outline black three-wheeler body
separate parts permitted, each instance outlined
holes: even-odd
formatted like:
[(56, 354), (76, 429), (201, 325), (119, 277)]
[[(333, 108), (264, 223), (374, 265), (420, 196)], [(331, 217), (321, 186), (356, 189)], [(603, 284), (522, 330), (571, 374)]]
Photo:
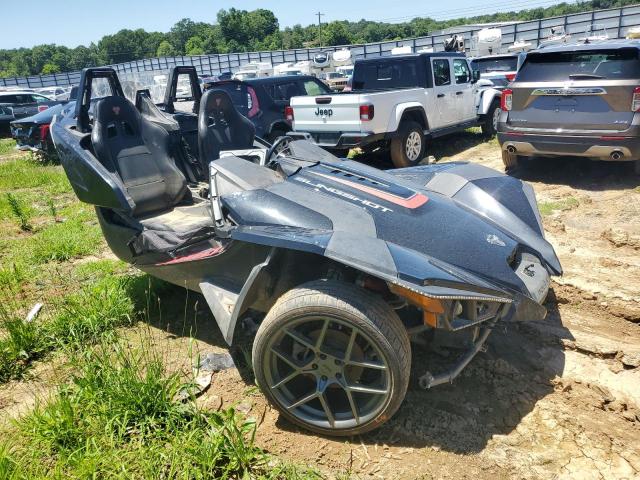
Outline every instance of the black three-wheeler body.
[[(545, 239), (532, 187), (518, 180), (473, 163), (456, 163), (383, 171), (351, 161), (341, 160), (310, 143), (282, 137), (271, 146), (255, 138), (254, 125), (238, 113), (226, 91), (208, 90), (191, 112), (178, 119), (168, 105), (158, 107), (141, 91), (136, 106), (124, 98), (117, 76), (112, 69), (86, 69), (82, 75), (79, 102), (56, 117), (51, 130), (61, 161), (79, 199), (94, 206), (107, 242), (118, 257), (157, 277), (203, 294), (226, 341), (231, 344), (239, 319), (248, 312), (261, 322), (253, 344), (253, 361), (257, 384), (288, 420), (319, 433), (348, 436), (376, 428), (398, 410), (408, 386), (411, 357), (410, 334), (427, 331), (471, 332), (472, 341), (467, 351), (443, 373), (425, 373), (419, 383), (426, 388), (452, 380), (480, 349), (496, 322), (543, 319), (550, 276), (561, 274), (561, 267), (552, 247)], [(92, 85), (97, 82), (108, 82), (110, 95), (92, 99)]]

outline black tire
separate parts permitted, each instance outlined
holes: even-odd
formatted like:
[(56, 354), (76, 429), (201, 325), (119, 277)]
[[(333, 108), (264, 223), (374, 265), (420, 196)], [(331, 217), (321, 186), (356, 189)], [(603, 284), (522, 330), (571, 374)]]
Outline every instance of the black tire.
[[(338, 436), (348, 436), (361, 434), (379, 427), (395, 413), (404, 399), (409, 382), (411, 359), (409, 338), (404, 326), (393, 309), (379, 297), (352, 284), (336, 281), (322, 280), (305, 283), (283, 294), (271, 309), (261, 324), (254, 340), (252, 352), (253, 366), (257, 382), (268, 400), (279, 409), (282, 415), (294, 424), (317, 433)], [(367, 344), (364, 340), (373, 342), (379, 363), (385, 366), (384, 398), (371, 401), (380, 403), (366, 416), (365, 408), (355, 407), (354, 397), (364, 394), (347, 393), (353, 383), (358, 386), (365, 385), (361, 375), (357, 382), (349, 381), (350, 374), (346, 370), (354, 349)], [(294, 396), (289, 390), (295, 390), (296, 386), (290, 387), (292, 380), (318, 385), (316, 392), (320, 391), (320, 375), (327, 367), (326, 362), (339, 364), (337, 353), (323, 356), (322, 351), (339, 352), (324, 345), (322, 338), (327, 338), (335, 343), (340, 335), (350, 337), (344, 357), (344, 375), (323, 376), (324, 386), (319, 398), (313, 399), (300, 406), (295, 406), (282, 397), (290, 395), (295, 403), (300, 403), (295, 399), (308, 397), (304, 391)], [(349, 412), (354, 412), (352, 421), (341, 411), (328, 409), (332, 416), (326, 415), (327, 421), (317, 420), (311, 415), (305, 414), (304, 410), (313, 411), (312, 402), (318, 401), (324, 409), (331, 401), (329, 387), (336, 394), (349, 395)], [(312, 367), (298, 366), (300, 373), (295, 370), (274, 378), (274, 371), (283, 358), (274, 351), (280, 352), (287, 343), (293, 344), (292, 352), (306, 348), (304, 364)], [(300, 333), (297, 329), (310, 325), (312, 321), (325, 322), (327, 326), (317, 336), (318, 340)], [(297, 343), (299, 337), (325, 347), (316, 351)], [(277, 385), (286, 386), (284, 394)], [(341, 387), (340, 382), (344, 382), (348, 388)], [(369, 370), (365, 366), (360, 372)], [(342, 425), (336, 425), (341, 418)], [(290, 336), (292, 331), (298, 336)], [(281, 380), (293, 376), (290, 380)]]
[(503, 163), (505, 167), (505, 171), (508, 172), (515, 170), (519, 165), (519, 159), (517, 154), (512, 154), (505, 150), (502, 150), (502, 157)]
[[(424, 157), (425, 151), (425, 139), (422, 126), (418, 123), (414, 121), (402, 121), (398, 129), (398, 135), (393, 138), (391, 142), (390, 149), (391, 160), (396, 168), (408, 167), (418, 165)], [(419, 151), (416, 151), (415, 144), (419, 139)], [(416, 153), (408, 154), (408, 151)]]
[(501, 113), (500, 104), (498, 101), (494, 101), (491, 105), (487, 113), (481, 126), (482, 134), (487, 137), (493, 137), (497, 132), (497, 122)]
[(634, 160), (634, 173), (638, 175), (640, 175), (640, 160), (636, 160), (635, 162)]

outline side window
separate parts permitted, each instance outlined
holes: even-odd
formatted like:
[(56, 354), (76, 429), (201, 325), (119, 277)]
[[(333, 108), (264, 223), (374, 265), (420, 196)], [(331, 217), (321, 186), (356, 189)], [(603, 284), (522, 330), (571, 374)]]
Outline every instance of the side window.
[(451, 84), (451, 75), (449, 61), (448, 59), (434, 59), (432, 63), (433, 67), (433, 71), (434, 81), (435, 86), (443, 86)]
[(306, 93), (306, 94), (312, 96), (321, 95), (327, 92), (326, 91), (326, 90), (321, 87), (320, 84), (311, 80), (306, 80), (303, 85)]
[(37, 103), (41, 103), (48, 102), (51, 101), (47, 98), (43, 96), (37, 95), (31, 95), (32, 99), (31, 101)]
[(457, 84), (468, 83), (471, 79), (471, 73), (467, 61), (464, 59), (454, 59), (453, 64), (454, 76)]
[(9, 103), (13, 104), (18, 103), (18, 101), (16, 95), (2, 95), (4, 96), (0, 96), (0, 103)]
[(267, 91), (274, 101), (284, 101), (288, 102), (290, 98), (299, 94), (297, 86), (295, 82), (286, 82), (288, 83), (274, 84), (267, 86)]

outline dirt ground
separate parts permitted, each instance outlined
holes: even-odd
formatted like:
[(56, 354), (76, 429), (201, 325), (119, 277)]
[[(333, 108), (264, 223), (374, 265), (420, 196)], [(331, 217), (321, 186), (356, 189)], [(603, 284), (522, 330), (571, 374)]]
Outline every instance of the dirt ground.
[[(487, 352), (479, 354), (454, 383), (425, 391), (419, 388), (417, 378), (429, 369), (434, 371), (455, 352), (445, 350), (428, 354), (414, 345), (412, 381), (405, 401), (397, 414), (379, 430), (361, 437), (342, 439), (323, 438), (300, 430), (280, 418), (254, 386), (250, 370), (245, 364), (246, 349), (237, 346), (233, 352), (239, 368), (215, 374), (210, 389), (198, 400), (211, 409), (234, 405), (258, 422), (257, 444), (286, 460), (316, 468), (330, 478), (343, 474), (355, 478), (552, 479), (640, 479), (640, 176), (634, 175), (629, 164), (594, 164), (570, 159), (538, 160), (517, 175), (534, 186), (543, 215), (547, 237), (557, 250), (566, 274), (554, 280), (546, 305), (549, 313), (545, 321), (514, 324), (492, 333)], [(499, 148), (495, 142), (482, 143), (477, 135), (470, 134), (460, 142), (445, 141), (432, 147), (448, 152), (439, 162), (467, 160), (502, 170)], [(185, 328), (176, 324), (152, 330), (155, 339), (176, 367), (187, 365), (189, 343)], [(195, 348), (202, 353), (227, 351), (218, 331), (200, 303), (198, 310)], [(19, 387), (7, 386), (0, 395), (0, 409), (15, 410), (10, 391), (31, 391), (23, 381)], [(179, 291), (175, 302), (184, 301)]]

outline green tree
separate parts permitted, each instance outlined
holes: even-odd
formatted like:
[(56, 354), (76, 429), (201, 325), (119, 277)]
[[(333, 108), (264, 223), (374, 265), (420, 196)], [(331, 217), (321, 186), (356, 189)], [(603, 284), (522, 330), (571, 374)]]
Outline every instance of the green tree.
[(173, 45), (166, 40), (165, 40), (160, 43), (160, 44), (157, 50), (156, 55), (159, 57), (168, 57), (177, 55), (177, 53)]
[(62, 71), (60, 67), (57, 64), (53, 63), (46, 63), (42, 68), (42, 69), (40, 73), (43, 74), (48, 74), (59, 73)]
[(323, 26), (321, 31), (322, 43), (324, 45), (344, 45), (352, 43), (352, 38), (344, 22), (334, 21)]
[(202, 55), (205, 53), (204, 46), (204, 41), (199, 36), (195, 36), (186, 41), (185, 47), (185, 51), (186, 55)]

